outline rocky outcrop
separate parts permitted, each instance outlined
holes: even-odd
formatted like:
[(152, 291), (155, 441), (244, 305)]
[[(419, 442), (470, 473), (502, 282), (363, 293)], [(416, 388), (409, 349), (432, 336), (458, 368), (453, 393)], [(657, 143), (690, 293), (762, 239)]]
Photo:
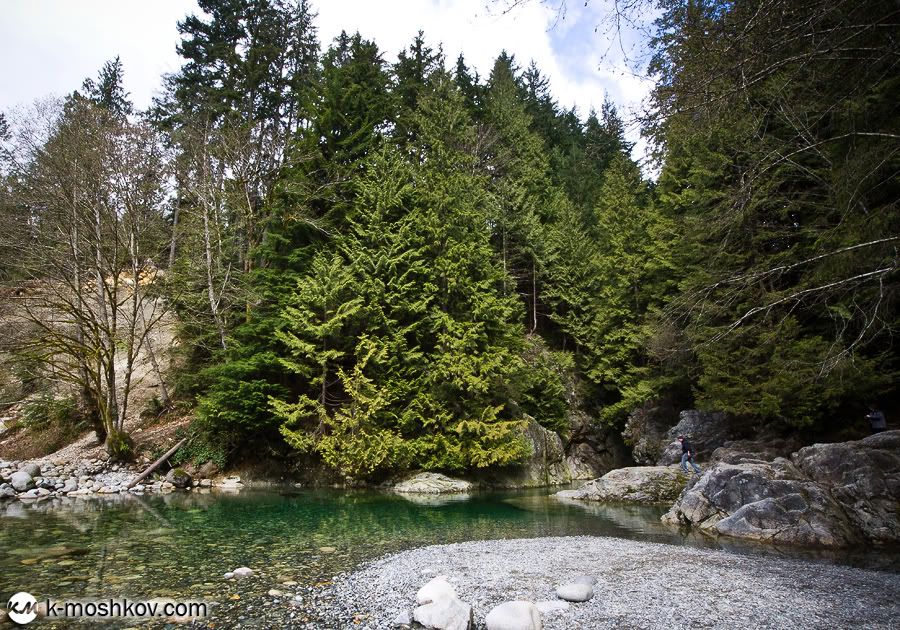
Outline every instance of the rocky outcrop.
[(717, 463), (695, 483), (687, 488), (663, 520), (675, 524), (689, 524), (707, 532), (729, 536), (778, 543), (832, 547), (848, 546), (868, 540), (875, 542), (900, 542), (900, 430), (871, 436), (861, 441), (811, 445), (794, 454), (791, 459), (777, 458), (772, 462), (750, 461)]
[(862, 440), (830, 444), (817, 444), (803, 448), (792, 457), (794, 463), (805, 475), (820, 484), (843, 507), (854, 527), (868, 539), (877, 542), (900, 542), (900, 431), (895, 430), (870, 436)]
[(669, 442), (666, 436), (669, 429), (677, 423), (678, 417), (674, 408), (668, 405), (648, 404), (635, 409), (629, 416), (622, 434), (626, 444), (630, 446), (633, 458), (636, 463), (644, 465), (655, 465), (660, 459), (664, 448)]
[(565, 460), (565, 453), (562, 440), (556, 433), (545, 428), (532, 418), (528, 418), (523, 434), (531, 448), (532, 454), (528, 462), (523, 466), (519, 472), (521, 483), (517, 484), (526, 487), (548, 486), (569, 483), (572, 479), (572, 472)]
[(564, 499), (573, 499), (587, 501), (618, 502), (640, 504), (653, 504), (671, 502), (675, 500), (686, 486), (689, 477), (681, 471), (679, 466), (646, 466), (616, 469), (576, 490), (559, 491), (555, 496)]
[(724, 412), (710, 412), (695, 410), (685, 410), (680, 413), (678, 423), (667, 432), (665, 438), (666, 442), (661, 451), (661, 456), (657, 461), (657, 465), (668, 465), (679, 461), (682, 453), (680, 443), (676, 440), (679, 435), (687, 435), (692, 445), (696, 459), (700, 461), (708, 461), (715, 450), (727, 442), (747, 437), (748, 426)]
[(581, 442), (573, 446), (567, 451), (562, 440), (558, 434), (545, 428), (532, 418), (528, 418), (521, 435), (530, 446), (531, 454), (528, 460), (522, 464), (486, 471), (478, 476), (486, 486), (511, 488), (522, 487), (539, 487), (568, 484), (574, 480), (594, 478), (606, 471), (603, 452), (585, 442)]
[[(691, 410), (685, 410), (676, 415), (672, 407), (665, 405), (654, 406), (648, 404), (633, 411), (627, 421), (622, 436), (631, 449), (634, 460), (641, 464), (669, 465), (680, 461), (681, 447), (676, 438), (680, 435), (686, 435), (692, 444), (697, 460), (709, 461), (717, 448), (749, 436), (747, 426), (726, 413)], [(747, 442), (747, 449), (752, 446)]]
[(397, 493), (428, 494), (465, 493), (473, 490), (473, 483), (466, 481), (452, 478), (439, 473), (423, 472), (408, 478), (396, 484), (393, 489)]
[(714, 462), (721, 462), (733, 464), (746, 463), (761, 463), (770, 462), (779, 457), (789, 458), (790, 454), (798, 450), (803, 445), (797, 437), (787, 437), (769, 436), (751, 440), (749, 439), (728, 441), (714, 450), (710, 459)]
[(857, 536), (839, 505), (818, 485), (805, 478), (790, 461), (781, 458), (769, 463), (717, 464), (686, 490), (669, 512), (663, 518), (664, 522), (676, 524), (690, 524), (711, 533), (776, 543), (837, 547), (857, 542)]
[(632, 463), (631, 457), (621, 436), (593, 418), (578, 407), (569, 413), (570, 436), (565, 446), (566, 462), (570, 470), (572, 479), (594, 479), (613, 469), (624, 467)]

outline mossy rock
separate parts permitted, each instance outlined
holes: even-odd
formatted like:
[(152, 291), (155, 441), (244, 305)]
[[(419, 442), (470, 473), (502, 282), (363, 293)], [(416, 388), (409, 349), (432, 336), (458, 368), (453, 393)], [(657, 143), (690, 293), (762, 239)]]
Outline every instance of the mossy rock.
[(169, 471), (166, 476), (166, 481), (173, 484), (177, 488), (189, 488), (192, 482), (192, 478), (190, 474), (182, 468), (175, 468)]
[(106, 440), (106, 449), (110, 457), (110, 460), (118, 462), (131, 460), (133, 458), (135, 451), (134, 441), (129, 434), (123, 431), (112, 430), (108, 434)]

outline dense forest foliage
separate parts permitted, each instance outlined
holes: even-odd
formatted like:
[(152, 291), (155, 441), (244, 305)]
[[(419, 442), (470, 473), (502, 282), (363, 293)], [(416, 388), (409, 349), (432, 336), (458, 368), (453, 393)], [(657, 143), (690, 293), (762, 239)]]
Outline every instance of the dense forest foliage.
[[(175, 393), (163, 392), (165, 406), (181, 400), (196, 411), (194, 448), (221, 461), (266, 448), (310, 454), (352, 478), (369, 478), (406, 468), (457, 471), (516, 463), (529, 455), (520, 430), (526, 416), (565, 436), (572, 383), (600, 423), (619, 431), (632, 409), (661, 402), (719, 410), (784, 428), (818, 427), (876, 398), (893, 405), (896, 396), (897, 246), (900, 241), (900, 81), (896, 2), (670, 0), (626, 3), (622, 11), (658, 10), (649, 71), (657, 83), (642, 125), (660, 168), (654, 182), (641, 173), (614, 103), (584, 114), (558, 105), (541, 70), (502, 52), (483, 78), (419, 33), (392, 65), (365, 35), (344, 33), (321, 50), (312, 6), (305, 0), (199, 0), (203, 14), (180, 21), (182, 70), (165, 77), (161, 95), (147, 112), (132, 112), (118, 58), (60, 104), (47, 102), (3, 125), (0, 269), (4, 286), (52, 278), (52, 296), (31, 307), (15, 340), (23, 364), (48, 368), (78, 391), (78, 406), (104, 436), (120, 440), (128, 399), (113, 367), (131, 364), (168, 308), (177, 316), (181, 352)], [(130, 290), (117, 292), (121, 275), (131, 277)]]

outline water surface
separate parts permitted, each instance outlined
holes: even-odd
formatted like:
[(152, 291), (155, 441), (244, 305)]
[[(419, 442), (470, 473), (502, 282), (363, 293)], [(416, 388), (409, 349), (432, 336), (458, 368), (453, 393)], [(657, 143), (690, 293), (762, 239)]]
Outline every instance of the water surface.
[[(698, 547), (722, 548), (723, 542), (659, 523), (664, 508), (589, 504), (554, 499), (547, 490), (475, 494), (463, 499), (411, 498), (370, 491), (289, 490), (245, 490), (240, 493), (200, 492), (147, 496), (120, 495), (0, 505), (0, 597), (4, 600), (21, 589), (41, 598), (165, 597), (237, 602), (236, 596), (264, 598), (267, 590), (286, 582), (297, 582), (295, 589), (325, 584), (331, 576), (388, 553), (420, 545), (482, 539), (578, 535), (602, 535)], [(900, 563), (898, 554), (862, 550), (829, 554), (730, 544), (726, 549), (740, 553), (771, 553), (896, 570)], [(223, 573), (245, 565), (257, 571), (258, 577), (238, 583), (222, 580)]]

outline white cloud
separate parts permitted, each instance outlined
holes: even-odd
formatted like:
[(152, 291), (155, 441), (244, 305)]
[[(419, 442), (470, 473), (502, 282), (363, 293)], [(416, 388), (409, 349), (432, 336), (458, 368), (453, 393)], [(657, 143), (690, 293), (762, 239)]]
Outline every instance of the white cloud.
[[(622, 60), (612, 53), (606, 60), (600, 57), (610, 47), (605, 32), (593, 30), (608, 9), (603, 2), (570, 1), (565, 19), (560, 21), (554, 7), (535, 0), (503, 15), (498, 4), (483, 0), (319, 0), (317, 26), (324, 49), (342, 29), (374, 39), (391, 62), (422, 28), (430, 45), (441, 43), (451, 64), (462, 50), (468, 63), (485, 78), (501, 49), (514, 54), (521, 67), (533, 60), (550, 80), (553, 92), (563, 107), (576, 106), (583, 117), (591, 107), (598, 109), (607, 91), (623, 113), (636, 106), (648, 92), (649, 83), (624, 73)], [(174, 49), (178, 39), (176, 22), (197, 8), (193, 0), (159, 0), (152, 2), (109, 0), (3, 0), (3, 19), (0, 23), (0, 55), (4, 88), (0, 94), (0, 110), (52, 93), (61, 95), (79, 87), (85, 77), (94, 76), (105, 61), (119, 54), (125, 64), (126, 84), (138, 107), (146, 107), (159, 86), (161, 74), (176, 70), (181, 63)], [(637, 141), (637, 128), (630, 127), (629, 137)]]

